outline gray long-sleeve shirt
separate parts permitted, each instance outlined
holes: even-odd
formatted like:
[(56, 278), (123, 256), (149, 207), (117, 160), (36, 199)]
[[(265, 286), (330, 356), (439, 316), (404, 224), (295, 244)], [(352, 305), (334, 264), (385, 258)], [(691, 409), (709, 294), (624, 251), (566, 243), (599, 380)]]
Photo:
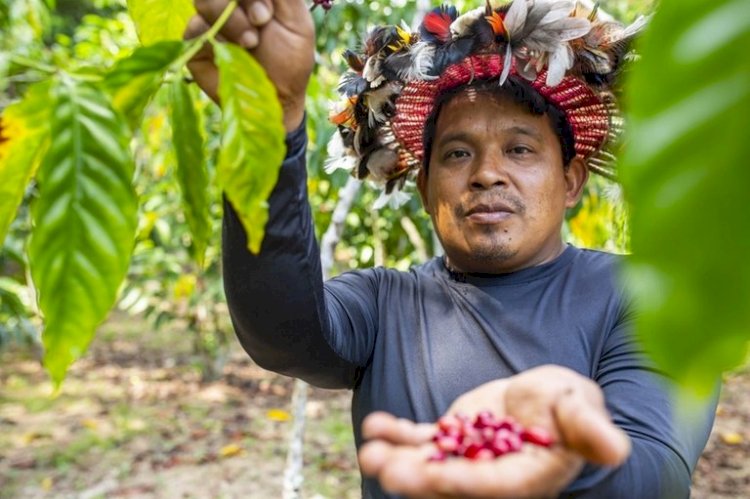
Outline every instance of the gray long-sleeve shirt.
[[(689, 496), (690, 476), (706, 442), (713, 419), (714, 403), (706, 404), (699, 425), (680, 432), (674, 422), (674, 406), (663, 377), (646, 362), (630, 338), (631, 316), (615, 279), (618, 256), (568, 246), (560, 257), (546, 264), (503, 275), (454, 275), (437, 258), (404, 272), (383, 268), (349, 272), (323, 283), (306, 188), (305, 154), (306, 136), (303, 127), (287, 137), (288, 154), (270, 201), (270, 215), (262, 250), (256, 257), (246, 250), (246, 235), (230, 205), (225, 204), (224, 234), (224, 274), (226, 294), (235, 328), (242, 345), (260, 366), (326, 388), (353, 388), (352, 416), (357, 447), (361, 444), (360, 423), (369, 412), (380, 410), (421, 422), (435, 421), (459, 395), (491, 380), (508, 377), (541, 364), (560, 364), (594, 380), (601, 386), (614, 422), (631, 436), (634, 451), (624, 465), (614, 470), (587, 466), (562, 497), (613, 498), (683, 498)], [(363, 497), (386, 497), (375, 480), (363, 480)]]

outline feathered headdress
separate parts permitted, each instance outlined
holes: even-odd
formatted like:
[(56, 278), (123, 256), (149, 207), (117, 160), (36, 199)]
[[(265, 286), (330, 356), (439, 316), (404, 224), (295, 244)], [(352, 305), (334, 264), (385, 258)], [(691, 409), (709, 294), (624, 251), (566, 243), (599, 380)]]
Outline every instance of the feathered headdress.
[(572, 0), (514, 0), (494, 9), (487, 0), (486, 5), (461, 15), (453, 6), (442, 6), (426, 14), (416, 34), (405, 27), (383, 26), (371, 30), (360, 53), (348, 50), (343, 54), (351, 69), (340, 79), (339, 90), (343, 99), (333, 105), (329, 119), (339, 128), (329, 145), (328, 171), (344, 167), (361, 179), (369, 179), (384, 187), (384, 194), (378, 201), (379, 206), (389, 200), (399, 202), (405, 198), (401, 191), (407, 179), (415, 174), (422, 162), (424, 125), (441, 93), (477, 79), (496, 79), (501, 86), (512, 73), (525, 78), (538, 92), (564, 112), (573, 131), (576, 153), (585, 159), (591, 171), (614, 179), (613, 156), (607, 147), (613, 145), (622, 130), (622, 119), (616, 102), (614, 86), (633, 39), (647, 23), (643, 17), (626, 27), (615, 22), (598, 20), (596, 9), (586, 12)]

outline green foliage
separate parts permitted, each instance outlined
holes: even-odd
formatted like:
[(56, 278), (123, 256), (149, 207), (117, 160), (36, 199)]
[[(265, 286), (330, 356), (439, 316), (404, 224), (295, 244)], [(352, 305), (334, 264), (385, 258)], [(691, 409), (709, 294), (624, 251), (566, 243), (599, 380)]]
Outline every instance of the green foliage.
[(128, 8), (133, 20), (136, 25), (140, 40), (145, 45), (150, 45), (157, 42), (167, 40), (181, 40), (189, 19), (195, 12), (193, 5), (191, 0), (128, 0)]
[(747, 187), (750, 180), (746, 164), (750, 149), (746, 131), (750, 128), (750, 60), (746, 54), (750, 43), (750, 3), (744, 0), (725, 0), (707, 3), (696, 0), (664, 0), (640, 49), (643, 57), (635, 69), (628, 88), (630, 116), (629, 150), (621, 171), (632, 210), (632, 246), (634, 252), (627, 277), (639, 302), (638, 333), (653, 357), (681, 383), (703, 393), (710, 391), (721, 372), (743, 361), (750, 332), (750, 267), (746, 264), (750, 248), (750, 226), (747, 222)]
[(136, 198), (132, 186), (133, 165), (127, 149), (128, 135), (126, 125), (111, 107), (105, 95), (93, 87), (76, 83), (64, 77), (53, 88), (51, 132), (54, 139), (39, 171), (39, 198), (32, 204), (32, 217), (35, 225), (29, 245), (30, 269), (39, 294), (39, 305), (45, 319), (44, 343), (46, 351), (45, 364), (54, 382), (59, 385), (69, 365), (84, 352), (96, 329), (111, 308), (128, 267), (136, 226)]
[(26, 94), (25, 98), (8, 107), (0, 119), (0, 176), (3, 180), (0, 184), (0, 242), (4, 240), (5, 235), (22, 201), (26, 187), (34, 174), (49, 142), (49, 113), (52, 103), (49, 94), (49, 82), (41, 82), (31, 87)]
[[(259, 248), (265, 218), (265, 197), (273, 185), (283, 156), (283, 132), (279, 110), (267, 107), (276, 102), (272, 87), (257, 85), (257, 67), (244, 51), (216, 46), (222, 67), (222, 85), (232, 89), (225, 114), (183, 81), (183, 64), (203, 42), (213, 40), (214, 32), (191, 44), (179, 41), (192, 8), (190, 0), (129, 0), (94, 0), (0, 2), (8, 14), (0, 41), (0, 107), (5, 121), (21, 122), (41, 135), (18, 134), (0, 145), (0, 228), (7, 228), (21, 203), (21, 210), (0, 253), (0, 273), (13, 277), (4, 290), (30, 297), (24, 301), (7, 297), (0, 306), (0, 321), (4, 326), (20, 328), (19, 314), (34, 318), (33, 295), (30, 291), (36, 284), (48, 309), (52, 298), (64, 296), (72, 311), (65, 318), (76, 323), (75, 330), (66, 329), (76, 342), (72, 351), (77, 357), (89, 341), (79, 335), (78, 314), (90, 315), (91, 304), (71, 305), (81, 287), (53, 289), (50, 279), (34, 270), (34, 281), (48, 279), (44, 286), (26, 281), (24, 243), (28, 233), (27, 200), (36, 199), (35, 215), (41, 228), (55, 220), (39, 213), (61, 207), (66, 197), (50, 197), (47, 177), (66, 185), (68, 175), (56, 167), (33, 181), (34, 162), (91, 164), (103, 148), (120, 157), (124, 138), (130, 142), (126, 155), (135, 160), (135, 188), (140, 199), (134, 251), (122, 293), (121, 308), (147, 314), (156, 326), (177, 321), (196, 338), (196, 351), (211, 357), (225, 348), (228, 326), (222, 291), (219, 251), (222, 186), (246, 195), (258, 188), (252, 197), (253, 214), (242, 215), (253, 227), (251, 244)], [(334, 129), (327, 120), (327, 102), (335, 97), (337, 80), (345, 65), (341, 55), (344, 48), (357, 48), (369, 25), (376, 23), (395, 24), (415, 18), (418, 2), (379, 3), (356, 0), (339, 0), (327, 15), (319, 8), (314, 13), (317, 32), (318, 65), (308, 92), (308, 185), (318, 236), (327, 228), (341, 186), (348, 180), (344, 171), (329, 175), (323, 173), (327, 143)], [(379, 192), (363, 187), (348, 217), (333, 273), (357, 267), (386, 265), (404, 269), (433, 255), (433, 238), (430, 222), (416, 195), (403, 208), (375, 211), (371, 207)], [(37, 96), (49, 85), (34, 82), (66, 79), (77, 99), (96, 106), (83, 107), (71, 120), (83, 128), (105, 121), (113, 126), (95, 140), (81, 139), (82, 151), (70, 146), (71, 129), (61, 129), (63, 108), (55, 112), (54, 154), (45, 150), (42, 137), (47, 135), (54, 102)], [(623, 218), (616, 203), (595, 186), (590, 189), (592, 200), (571, 219), (571, 239), (610, 247)], [(37, 245), (36, 252), (48, 252), (47, 258), (98, 258), (101, 247), (81, 249), (80, 238), (93, 236), (98, 225), (87, 226), (80, 218), (84, 206), (59, 215), (80, 222), (69, 226), (63, 238)], [(632, 5), (649, 4), (651, 0), (613, 1), (604, 6), (632, 19)], [(60, 367), (72, 358), (71, 351), (53, 361), (54, 349), (48, 351), (48, 364)], [(263, 127), (273, 136), (265, 147), (250, 124)], [(52, 254), (61, 240), (71, 243), (60, 257)], [(72, 179), (92, 184), (82, 168)], [(252, 206), (232, 193), (228, 196), (235, 205)], [(104, 300), (95, 284), (89, 301)], [(476, 2), (457, 2), (462, 11), (476, 6)], [(4, 152), (14, 150), (18, 159), (8, 163)], [(130, 124), (131, 132), (119, 130), (114, 122)], [(75, 265), (64, 276), (72, 284)], [(136, 31), (146, 46), (137, 49)], [(103, 204), (114, 202), (107, 190)], [(104, 286), (112, 293), (114, 278)], [(106, 210), (97, 210), (97, 216), (108, 217)]]
[[(209, 168), (214, 160), (204, 155), (202, 112), (211, 115), (182, 80), (183, 64), (206, 42), (212, 41), (219, 26), (191, 44), (179, 41), (193, 3), (164, 0), (130, 1), (130, 8), (142, 39), (154, 44), (131, 51), (130, 28), (119, 0), (97, 0), (94, 4), (64, 5), (65, 14), (50, 22), (46, 8), (36, 14), (26, 9), (9, 9), (20, 33), (31, 33), (31, 43), (22, 54), (4, 43), (0, 44), (0, 71), (13, 76), (8, 96), (23, 94), (25, 98), (3, 110), (0, 149), (0, 227), (4, 235), (31, 184), (36, 187), (31, 213), (34, 225), (28, 248), (30, 268), (44, 322), (45, 364), (55, 383), (60, 384), (69, 365), (84, 352), (98, 326), (116, 300), (131, 259), (137, 227), (137, 202), (133, 183), (134, 167), (131, 130), (144, 132), (143, 140), (151, 142), (150, 131), (140, 127), (145, 109), (167, 79), (171, 82), (171, 99), (160, 99), (162, 109), (170, 106), (173, 130), (163, 141), (149, 145), (147, 156), (164, 161), (157, 169), (176, 158), (177, 168), (168, 189), (183, 189), (183, 207), (181, 211), (171, 195), (143, 200), (167, 203), (170, 222), (153, 218), (153, 210), (144, 210), (139, 231), (151, 241), (152, 227), (167, 226), (166, 236), (148, 248), (151, 258), (160, 257), (169, 267), (155, 265), (160, 284), (167, 274), (175, 277), (168, 282), (180, 304), (166, 316), (186, 319), (200, 350), (214, 352), (224, 348), (227, 331), (219, 317), (221, 288), (216, 251), (206, 249), (221, 212), (218, 195), (209, 185)], [(273, 186), (284, 153), (280, 106), (269, 82), (257, 92), (255, 84), (265, 74), (244, 50), (237, 49), (238, 55), (218, 47), (217, 54), (230, 53), (220, 63), (238, 74), (254, 63), (250, 81), (244, 75), (223, 77), (224, 83), (244, 95), (225, 98), (231, 109), (222, 119), (234, 158), (224, 159), (219, 178), (228, 183), (228, 198), (237, 205), (250, 208), (241, 212), (247, 224), (252, 222), (251, 242), (259, 247), (263, 236), (265, 199)], [(21, 314), (29, 305), (18, 298), (26, 273), (3, 282), (2, 319)], [(50, 26), (69, 16), (81, 20), (81, 27), (56, 33), (56, 45), (46, 47)], [(251, 158), (265, 159), (258, 151), (275, 148), (266, 169), (242, 169)], [(203, 276), (186, 258), (187, 251), (175, 252), (174, 245), (191, 248), (193, 256), (207, 270)], [(110, 12), (113, 20), (86, 13), (87, 7)], [(107, 32), (120, 37), (120, 47), (114, 50)], [(139, 167), (139, 175), (148, 179), (147, 169)], [(218, 128), (211, 131), (214, 138), (220, 135)], [(40, 163), (35, 185), (31, 182)], [(263, 121), (260, 127), (251, 122), (255, 119)], [(229, 8), (220, 19), (227, 20)], [(203, 334), (213, 328), (216, 334)]]
[(274, 87), (259, 64), (243, 49), (236, 45), (215, 43), (214, 50), (220, 76), (219, 95), (222, 102), (223, 136), (217, 171), (217, 179), (237, 213), (248, 235), (248, 249), (255, 253), (260, 251), (264, 230), (268, 217), (268, 205), (266, 201), (278, 179), (278, 173), (286, 153), (284, 138), (285, 134), (282, 117), (283, 112)]
[(170, 102), (173, 140), (177, 162), (176, 175), (182, 194), (185, 217), (192, 236), (193, 250), (194, 257), (199, 266), (203, 266), (205, 253), (211, 234), (211, 221), (209, 207), (209, 183), (204, 154), (204, 141), (201, 129), (202, 118), (196, 112), (190, 89), (181, 79), (175, 79), (170, 88)]
[(107, 75), (104, 81), (105, 87), (112, 96), (113, 106), (128, 119), (132, 128), (139, 123), (144, 109), (161, 84), (167, 70), (176, 60), (183, 51), (185, 45), (181, 42), (165, 41), (148, 47), (141, 47), (135, 50), (132, 55), (119, 61)]

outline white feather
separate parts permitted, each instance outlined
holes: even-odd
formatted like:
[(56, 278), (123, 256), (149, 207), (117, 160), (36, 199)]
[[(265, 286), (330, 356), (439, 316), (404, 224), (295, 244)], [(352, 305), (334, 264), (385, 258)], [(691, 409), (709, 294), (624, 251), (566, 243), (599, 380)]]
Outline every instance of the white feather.
[(324, 169), (325, 173), (329, 175), (338, 170), (344, 170), (350, 173), (353, 171), (357, 164), (357, 158), (349, 155), (345, 155), (337, 158), (330, 157), (325, 161), (324, 165)]
[(328, 175), (339, 169), (343, 169), (349, 172), (351, 172), (357, 163), (357, 158), (351, 154), (349, 150), (344, 145), (343, 141), (339, 132), (338, 131), (333, 134), (327, 146), (328, 157), (324, 164), (324, 170)]
[(574, 60), (572, 50), (567, 43), (562, 43), (551, 53), (549, 61), (548, 70), (546, 81), (546, 86), (553, 87), (559, 84), (565, 76), (565, 72), (572, 67)]
[(568, 0), (560, 0), (552, 3), (549, 12), (543, 17), (539, 23), (539, 25), (543, 25), (556, 22), (567, 17), (569, 17), (575, 6), (575, 2)]
[(386, 79), (381, 73), (381, 61), (376, 54), (368, 58), (365, 64), (362, 74), (365, 79), (369, 82), (372, 88), (378, 88)]
[(408, 70), (402, 72), (398, 75), (406, 82), (417, 80), (432, 80), (437, 79), (437, 76), (432, 76), (427, 74), (432, 67), (434, 59), (435, 50), (435, 46), (426, 42), (420, 41), (411, 47), (412, 63)]
[(375, 128), (377, 122), (381, 123), (385, 122), (387, 118), (383, 111), (385, 105), (393, 95), (400, 93), (402, 87), (400, 83), (393, 81), (375, 90), (365, 93), (365, 103), (368, 109), (368, 123), (371, 128)]
[(381, 209), (387, 205), (393, 209), (397, 209), (408, 201), (412, 197), (407, 193), (401, 190), (395, 189), (389, 194), (386, 194), (384, 189), (373, 205), (373, 208), (377, 210)]
[(646, 25), (650, 22), (652, 15), (645, 16), (641, 15), (632, 23), (628, 26), (619, 34), (618, 38), (623, 39), (631, 37), (637, 34), (646, 27)]
[(503, 22), (510, 36), (511, 41), (523, 30), (526, 20), (528, 12), (528, 7), (527, 0), (514, 0), (507, 12)]
[(450, 26), (450, 31), (454, 39), (459, 38), (463, 35), (468, 28), (470, 26), (476, 21), (483, 17), (485, 12), (485, 7), (479, 7), (464, 14), (455, 19)]
[(503, 71), (502, 72), (500, 78), (499, 85), (503, 86), (510, 72), (513, 63), (512, 50), (510, 44), (506, 45)]
[(590, 31), (592, 26), (590, 21), (584, 18), (571, 18), (562, 19), (553, 25), (544, 26), (548, 30), (554, 32), (559, 41), (567, 41), (582, 37)]

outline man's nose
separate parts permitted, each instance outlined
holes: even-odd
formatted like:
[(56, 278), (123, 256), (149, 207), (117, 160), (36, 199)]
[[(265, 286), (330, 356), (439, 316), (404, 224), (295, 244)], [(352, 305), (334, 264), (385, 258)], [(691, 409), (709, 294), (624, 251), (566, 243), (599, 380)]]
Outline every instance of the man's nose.
[(507, 184), (508, 180), (506, 167), (505, 163), (506, 159), (500, 150), (497, 152), (488, 152), (481, 155), (476, 163), (471, 175), (470, 182), (472, 189), (480, 190), (489, 189), (496, 186), (503, 186)]

